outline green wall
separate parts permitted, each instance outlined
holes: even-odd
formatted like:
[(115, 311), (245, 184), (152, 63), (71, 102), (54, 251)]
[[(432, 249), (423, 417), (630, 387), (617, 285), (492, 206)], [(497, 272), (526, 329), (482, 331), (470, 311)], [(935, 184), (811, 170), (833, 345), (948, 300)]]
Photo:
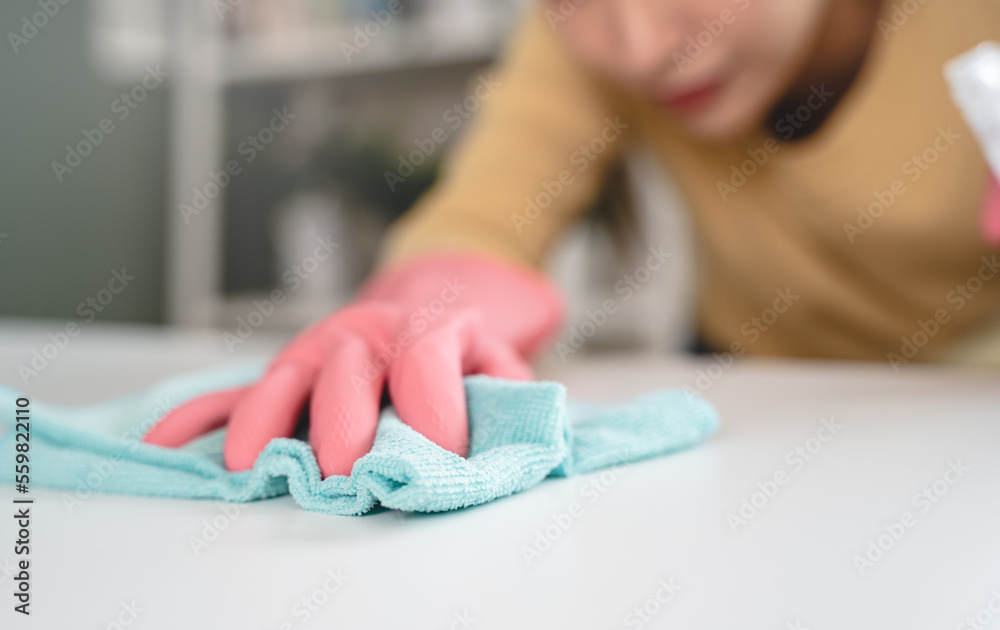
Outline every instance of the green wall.
[[(116, 98), (135, 84), (110, 85), (97, 76), (88, 51), (88, 1), (71, 0), (15, 54), (7, 33), (21, 31), (22, 19), (40, 10), (36, 1), (6, 0), (0, 3), (0, 182), (0, 233), (8, 234), (0, 240), (0, 316), (78, 318), (77, 304), (107, 287), (113, 269), (124, 269), (136, 278), (97, 316), (100, 320), (162, 321), (164, 214), (166, 205), (169, 81), (153, 90), (123, 121), (111, 109)], [(107, 116), (116, 127), (76, 169), (59, 182), (50, 163), (65, 160), (66, 145), (83, 141), (82, 129), (91, 129)]]

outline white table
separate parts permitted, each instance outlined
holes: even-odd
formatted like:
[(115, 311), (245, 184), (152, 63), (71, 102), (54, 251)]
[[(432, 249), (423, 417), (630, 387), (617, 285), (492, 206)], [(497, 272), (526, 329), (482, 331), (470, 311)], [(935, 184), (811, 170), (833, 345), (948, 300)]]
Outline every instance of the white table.
[[(894, 374), (887, 365), (746, 360), (723, 373), (706, 392), (722, 414), (722, 432), (700, 448), (629, 466), (619, 473), (547, 481), (531, 491), (473, 509), (438, 515), (403, 515), (389, 511), (362, 517), (331, 517), (303, 512), (288, 497), (228, 508), (222, 503), (95, 495), (68, 514), (59, 492), (34, 489), (33, 611), (30, 621), (12, 613), (11, 578), (0, 573), (3, 628), (117, 628), (119, 617), (133, 628), (371, 628), (638, 628), (726, 629), (845, 628), (956, 628), (971, 615), (1000, 629), (1000, 573), (1000, 373), (920, 367)], [(91, 403), (178, 371), (271, 352), (281, 341), (261, 334), (232, 356), (217, 335), (186, 336), (140, 328), (93, 327), (80, 336), (32, 383), (29, 392), (37, 399)], [(660, 387), (691, 384), (705, 362), (632, 356), (594, 359), (545, 368), (545, 375), (565, 382), (574, 396), (613, 399)], [(59, 325), (0, 325), (0, 380), (17, 383), (14, 368)], [(904, 533), (861, 575), (855, 561), (888, 527)], [(190, 542), (214, 519), (226, 528), (196, 557)], [(744, 497), (763, 506), (735, 533), (726, 514), (739, 512)], [(0, 565), (11, 558), (12, 519), (0, 518)], [(554, 540), (531, 564), (523, 554), (547, 529)], [(765, 503), (752, 494), (777, 473), (786, 480)], [(785, 456), (798, 445), (816, 452), (800, 466)], [(935, 484), (943, 496), (914, 504), (912, 496)], [(820, 429), (823, 417), (843, 426), (833, 437)], [(347, 577), (340, 586), (326, 577), (329, 570)], [(951, 461), (971, 470), (945, 475)], [(909, 511), (911, 527), (891, 527)], [(142, 608), (133, 623), (127, 606)], [(645, 620), (631, 611), (646, 606)], [(312, 597), (314, 612), (301, 603)]]

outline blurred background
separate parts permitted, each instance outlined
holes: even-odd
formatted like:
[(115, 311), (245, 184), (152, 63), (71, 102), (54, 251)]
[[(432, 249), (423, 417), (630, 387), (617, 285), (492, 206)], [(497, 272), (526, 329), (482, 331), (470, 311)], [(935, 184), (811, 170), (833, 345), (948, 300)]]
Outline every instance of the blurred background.
[[(72, 0), (66, 3), (6, 2), (0, 8), (5, 40), (1, 61), (4, 125), (0, 187), (4, 191), (0, 272), (3, 316), (74, 318), (79, 301), (107, 284), (110, 270), (124, 268), (137, 279), (100, 313), (100, 319), (220, 325), (278, 287), (286, 290), (289, 306), (274, 313), (273, 325), (296, 326), (339, 303), (370, 269), (382, 231), (429, 186), (447, 146), (460, 137), (467, 117), (461, 106), (469, 84), (492, 63), (521, 7), (515, 0), (223, 0), (216, 2), (151, 0)], [(446, 140), (413, 166), (415, 172), (390, 190), (384, 176), (437, 127), (447, 130)], [(328, 237), (338, 247), (314, 269), (308, 260), (319, 237)], [(448, 122), (442, 116), (456, 103), (461, 107)], [(100, 122), (107, 117), (114, 129), (101, 133)], [(301, 274), (292, 268), (306, 260)]]
[[(490, 72), (527, 0), (20, 0), (1, 3), (0, 90), (4, 112), (0, 167), (0, 318), (46, 318), (55, 331), (68, 322), (135, 322), (235, 331), (239, 325), (292, 332), (341, 306), (372, 268), (384, 230), (433, 183), (442, 158), (467, 129), (480, 103), (469, 95)], [(558, 247), (549, 270), (571, 297), (570, 323), (607, 296), (623, 269), (634, 268), (616, 231), (595, 227), (616, 196), (655, 210), (639, 233), (671, 234), (674, 266), (628, 308), (587, 345), (628, 343), (660, 350), (681, 347), (688, 337), (688, 240), (677, 208), (676, 194), (657, 168), (645, 180), (620, 176), (583, 223)], [(116, 274), (131, 278), (119, 293), (105, 291)], [(644, 180), (658, 188), (618, 192)], [(643, 172), (645, 158), (638, 156), (629, 172)], [(638, 242), (629, 249), (642, 259), (645, 248)]]

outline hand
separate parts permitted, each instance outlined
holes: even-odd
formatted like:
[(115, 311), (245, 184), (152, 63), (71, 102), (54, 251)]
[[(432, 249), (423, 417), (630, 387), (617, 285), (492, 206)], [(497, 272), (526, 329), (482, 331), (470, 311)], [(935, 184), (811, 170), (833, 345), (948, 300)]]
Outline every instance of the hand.
[(390, 397), (401, 419), (442, 447), (464, 456), (468, 447), (468, 429), (462, 376), (476, 372), (509, 379), (531, 379), (532, 373), (527, 361), (558, 329), (562, 319), (562, 302), (557, 292), (541, 278), (528, 271), (490, 260), (458, 254), (415, 261), (379, 274), (362, 289), (357, 300), (301, 333), (272, 361), (261, 381), (251, 386), (212, 393), (185, 403), (165, 416), (143, 439), (148, 443), (175, 448), (209, 431), (228, 425), (224, 449), (225, 463), (230, 470), (249, 469), (271, 438), (292, 436), (301, 407), (310, 400), (309, 438), (323, 476), (350, 474), (354, 461), (369, 451), (373, 444), (383, 389), (387, 384)]

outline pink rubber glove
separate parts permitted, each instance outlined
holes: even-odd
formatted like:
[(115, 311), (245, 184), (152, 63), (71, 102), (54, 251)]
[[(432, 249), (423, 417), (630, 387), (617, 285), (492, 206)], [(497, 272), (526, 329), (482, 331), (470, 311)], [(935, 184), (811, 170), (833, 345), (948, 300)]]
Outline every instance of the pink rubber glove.
[(987, 192), (981, 217), (981, 228), (985, 240), (990, 246), (1000, 248), (1000, 185), (995, 178), (991, 176)]
[(462, 376), (476, 372), (509, 379), (530, 379), (533, 371), (525, 360), (539, 350), (557, 331), (563, 319), (563, 303), (557, 291), (541, 277), (524, 269), (469, 255), (446, 255), (412, 261), (377, 274), (362, 288), (356, 301), (302, 332), (274, 358), (262, 379), (254, 385), (211, 393), (188, 402), (167, 414), (144, 438), (147, 443), (174, 448), (228, 423), (224, 449), (225, 463), (230, 470), (249, 469), (271, 438), (292, 436), (301, 407), (310, 400), (309, 438), (323, 476), (350, 474), (354, 462), (372, 448), (384, 385), (401, 419), (439, 445), (464, 457), (468, 447), (468, 429)]

